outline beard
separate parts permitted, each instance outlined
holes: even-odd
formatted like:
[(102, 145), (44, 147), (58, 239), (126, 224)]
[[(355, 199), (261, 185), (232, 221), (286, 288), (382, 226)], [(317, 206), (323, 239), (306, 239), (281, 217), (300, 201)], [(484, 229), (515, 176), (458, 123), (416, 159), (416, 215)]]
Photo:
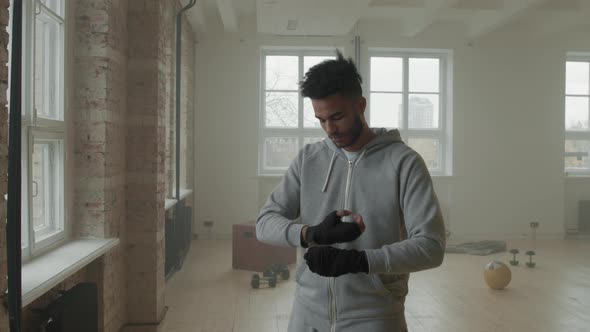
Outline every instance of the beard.
[(349, 131), (350, 132), (339, 135), (336, 136), (344, 136), (344, 138), (349, 138), (348, 142), (345, 141), (340, 143), (335, 142), (332, 138), (332, 140), (337, 147), (340, 148), (345, 148), (352, 145), (357, 142), (362, 132), (363, 128), (363, 124), (361, 118), (361, 116), (357, 114), (354, 119), (353, 126)]

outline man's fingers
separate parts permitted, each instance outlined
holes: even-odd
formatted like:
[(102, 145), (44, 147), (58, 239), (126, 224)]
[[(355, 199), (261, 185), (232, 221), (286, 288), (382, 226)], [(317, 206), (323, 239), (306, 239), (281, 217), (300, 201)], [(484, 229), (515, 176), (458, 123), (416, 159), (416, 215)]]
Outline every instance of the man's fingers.
[(354, 222), (358, 224), (361, 230), (361, 233), (364, 232), (364, 231), (366, 227), (363, 220), (362, 216), (358, 214), (357, 214), (352, 218), (354, 218)]
[(340, 217), (347, 216), (352, 214), (352, 211), (348, 210), (341, 210), (337, 211), (336, 215)]

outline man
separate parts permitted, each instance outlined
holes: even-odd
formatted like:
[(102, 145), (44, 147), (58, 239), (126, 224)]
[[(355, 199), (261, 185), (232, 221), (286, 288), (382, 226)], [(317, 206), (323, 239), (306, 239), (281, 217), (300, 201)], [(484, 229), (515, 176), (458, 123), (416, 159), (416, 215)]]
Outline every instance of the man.
[(404, 313), (404, 302), (408, 289), (408, 273), (436, 267), (442, 263), (445, 245), (444, 223), (428, 170), (422, 158), (403, 143), (397, 130), (369, 129), (364, 116), (367, 101), (362, 95), (361, 78), (351, 58), (346, 59), (337, 51), (337, 59), (325, 61), (309, 69), (301, 83), (302, 95), (311, 99), (315, 115), (329, 138), (317, 143), (306, 145), (299, 153), (261, 210), (256, 225), (257, 239), (270, 244), (308, 248), (304, 256), (306, 262), (298, 266), (295, 276), (297, 284), (289, 328), (289, 332), (352, 331), (374, 332), (387, 331), (407, 331)]

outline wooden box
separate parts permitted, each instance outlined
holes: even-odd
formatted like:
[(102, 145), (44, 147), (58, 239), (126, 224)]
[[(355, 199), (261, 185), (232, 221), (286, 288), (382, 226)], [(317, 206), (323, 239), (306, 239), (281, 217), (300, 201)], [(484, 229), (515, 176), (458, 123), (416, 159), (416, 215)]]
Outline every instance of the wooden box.
[(254, 222), (239, 224), (234, 224), (232, 228), (232, 267), (235, 269), (241, 269), (253, 271), (263, 271), (271, 266), (275, 264), (281, 264), (288, 265), (296, 262), (296, 248), (290, 247), (283, 247), (268, 245), (257, 240), (255, 226)]

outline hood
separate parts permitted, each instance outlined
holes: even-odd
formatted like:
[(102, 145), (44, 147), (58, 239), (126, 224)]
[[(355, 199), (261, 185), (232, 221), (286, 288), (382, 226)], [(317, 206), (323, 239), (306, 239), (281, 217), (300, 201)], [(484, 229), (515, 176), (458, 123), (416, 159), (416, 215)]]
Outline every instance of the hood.
[[(361, 148), (361, 153), (355, 162), (355, 164), (359, 162), (365, 154), (375, 151), (394, 143), (401, 142), (401, 136), (398, 129), (387, 130), (386, 128), (370, 128), (377, 136)], [(332, 157), (328, 168), (324, 184), (322, 191), (326, 191), (335, 160), (337, 155), (341, 155), (345, 158), (341, 148), (337, 147), (331, 139), (327, 138), (323, 140), (327, 146), (333, 151)]]
[[(377, 136), (372, 140), (367, 143), (361, 150), (362, 151), (372, 150), (375, 148), (383, 147), (392, 143), (401, 142), (401, 136), (399, 130), (395, 129), (389, 130), (385, 128), (370, 128)], [(343, 154), (340, 148), (335, 145), (333, 141), (328, 138), (327, 137), (324, 141), (331, 150), (337, 153)]]

